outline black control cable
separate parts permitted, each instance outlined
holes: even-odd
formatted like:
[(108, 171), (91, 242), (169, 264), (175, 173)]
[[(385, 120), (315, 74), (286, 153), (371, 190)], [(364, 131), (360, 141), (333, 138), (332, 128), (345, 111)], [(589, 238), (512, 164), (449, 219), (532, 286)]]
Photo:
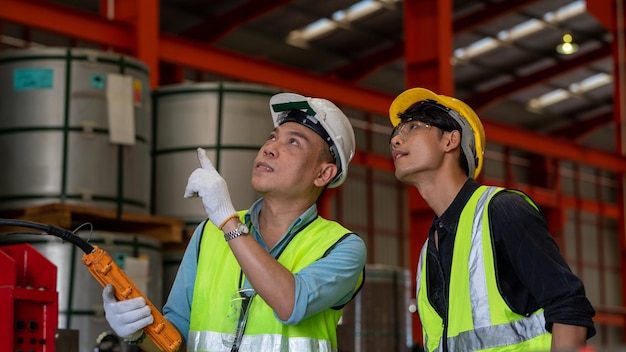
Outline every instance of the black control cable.
[[(63, 228), (52, 225), (43, 224), (35, 222), (24, 220), (10, 219), (0, 218), (0, 225), (29, 228), (38, 230), (46, 234), (52, 235), (58, 237), (75, 245), (81, 249), (84, 253), (89, 254), (94, 252), (94, 247), (82, 238), (78, 237), (75, 233), (82, 225), (74, 231), (67, 230)], [(43, 234), (38, 232), (29, 232), (29, 234)]]

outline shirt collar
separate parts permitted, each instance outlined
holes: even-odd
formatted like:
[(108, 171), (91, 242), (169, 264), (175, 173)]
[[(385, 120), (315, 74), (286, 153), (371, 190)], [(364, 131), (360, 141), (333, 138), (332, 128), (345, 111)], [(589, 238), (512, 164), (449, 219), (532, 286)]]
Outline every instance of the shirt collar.
[(472, 178), (468, 178), (450, 205), (445, 211), (442, 216), (437, 219), (449, 232), (453, 232), (456, 228), (458, 224), (460, 214), (465, 206), (465, 205), (476, 189), (480, 187), (480, 184), (473, 179)]
[[(316, 203), (314, 203), (296, 219), (293, 222), (290, 226), (287, 232), (275, 247), (281, 247), (280, 244), (291, 238), (303, 228), (306, 226), (318, 216), (317, 207)], [(259, 217), (263, 202), (263, 198), (261, 198), (254, 202), (245, 215), (244, 219), (247, 224), (251, 224), (255, 235), (261, 237), (257, 230), (259, 227)]]

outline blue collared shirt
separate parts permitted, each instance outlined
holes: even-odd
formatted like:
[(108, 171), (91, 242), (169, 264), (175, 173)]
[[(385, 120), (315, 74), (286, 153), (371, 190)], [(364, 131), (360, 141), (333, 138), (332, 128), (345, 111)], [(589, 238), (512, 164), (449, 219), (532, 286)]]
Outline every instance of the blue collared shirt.
[[(311, 316), (331, 307), (341, 306), (349, 302), (352, 297), (360, 274), (364, 267), (366, 259), (366, 248), (364, 242), (356, 234), (352, 234), (332, 248), (329, 254), (302, 270), (294, 274), (295, 282), (295, 302), (292, 314), (288, 320), (284, 321), (274, 315), (285, 324), (294, 325)], [(185, 252), (168, 298), (163, 310), (165, 318), (177, 327), (186, 340), (188, 336), (194, 285), (196, 277), (200, 241), (204, 223), (201, 223), (194, 232)], [(251, 234), (256, 240), (268, 253), (274, 257), (281, 253), (294, 235), (318, 216), (316, 204), (314, 204), (292, 223), (288, 230), (273, 248), (269, 249), (258, 232), (259, 216), (263, 199), (259, 199), (250, 208), (246, 215), (245, 222), (251, 225)], [(246, 280), (245, 286), (250, 286)]]

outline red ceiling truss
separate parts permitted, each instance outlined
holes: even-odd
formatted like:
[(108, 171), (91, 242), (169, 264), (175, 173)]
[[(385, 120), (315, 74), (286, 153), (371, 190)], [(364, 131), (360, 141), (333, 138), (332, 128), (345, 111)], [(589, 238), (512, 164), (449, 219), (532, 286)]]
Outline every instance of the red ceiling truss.
[(271, 0), (261, 1), (249, 0), (229, 10), (217, 17), (210, 18), (180, 33), (181, 36), (202, 42), (211, 43), (225, 35), (232, 30), (247, 22), (272, 10), (286, 5), (292, 2), (292, 0)]
[[(136, 34), (135, 26), (126, 22), (108, 20), (103, 17), (50, 3), (18, 0), (0, 0), (0, 19), (10, 21), (30, 27), (43, 29), (70, 37), (97, 43), (105, 47), (111, 47), (125, 53), (132, 53), (145, 62), (155, 61), (150, 68), (154, 76), (158, 76), (158, 62), (190, 67), (244, 80), (282, 87), (307, 94), (331, 98), (338, 103), (385, 116), (393, 96), (360, 87), (352, 82), (318, 75), (258, 59), (254, 59), (212, 47), (204, 43), (161, 33), (152, 33), (149, 29)], [(559, 141), (557, 147), (551, 138), (486, 121), (484, 125), (490, 140), (508, 146), (512, 140), (521, 141), (517, 147), (554, 157), (567, 157), (571, 160), (622, 173), (626, 172), (626, 159), (616, 154), (601, 151), (571, 143)], [(468, 102), (481, 106), (490, 102), (492, 97), (512, 92), (521, 86), (536, 84), (547, 77), (561, 74), (569, 68), (596, 60), (610, 53), (605, 46), (589, 53), (559, 64), (558, 68), (549, 68), (528, 76), (516, 79), (514, 83), (502, 85), (490, 92), (469, 98)], [(136, 54), (138, 42), (152, 42), (154, 47), (145, 53), (155, 52), (156, 59)], [(524, 142), (519, 136), (522, 132), (533, 136), (532, 142)], [(153, 2), (148, 0), (136, 0), (144, 2), (142, 12)], [(158, 38), (136, 38), (143, 33)]]

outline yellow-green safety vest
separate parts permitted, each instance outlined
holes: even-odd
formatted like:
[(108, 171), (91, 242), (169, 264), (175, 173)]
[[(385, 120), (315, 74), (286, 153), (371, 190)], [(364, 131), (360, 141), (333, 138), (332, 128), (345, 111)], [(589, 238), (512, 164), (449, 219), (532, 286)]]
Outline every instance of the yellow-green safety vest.
[[(204, 230), (201, 245), (196, 279), (191, 310), (190, 329), (187, 344), (187, 351), (230, 352), (235, 328), (239, 317), (238, 312), (234, 311), (230, 301), (242, 286), (245, 278), (229, 246), (223, 238), (223, 233), (208, 222)], [(344, 307), (333, 307), (308, 318), (295, 325), (285, 325), (276, 318), (272, 308), (257, 294), (251, 301), (244, 335), (239, 348), (239, 352), (287, 351), (310, 352), (329, 352), (337, 350), (336, 328)], [(335, 222), (318, 217), (295, 235), (276, 260), (294, 274), (322, 257), (338, 242), (352, 232)], [(363, 272), (354, 290), (354, 296), (358, 292), (363, 283)], [(240, 212), (240, 218), (243, 222), (245, 212)]]
[[(488, 205), (493, 196), (504, 188), (481, 186), (475, 191), (461, 213), (454, 245), (450, 279), (448, 311), (445, 323), (429, 302), (427, 294), (426, 265), (427, 241), (423, 248), (418, 262), (417, 285), (417, 293), (418, 309), (423, 328), (424, 348), (428, 352), (442, 351), (444, 329), (447, 329), (446, 343), (449, 351), (550, 351), (552, 335), (545, 329), (545, 320), (542, 308), (527, 316), (519, 315), (511, 310), (498, 290), (489, 221)], [(533, 201), (520, 192), (530, 204), (537, 208)]]

